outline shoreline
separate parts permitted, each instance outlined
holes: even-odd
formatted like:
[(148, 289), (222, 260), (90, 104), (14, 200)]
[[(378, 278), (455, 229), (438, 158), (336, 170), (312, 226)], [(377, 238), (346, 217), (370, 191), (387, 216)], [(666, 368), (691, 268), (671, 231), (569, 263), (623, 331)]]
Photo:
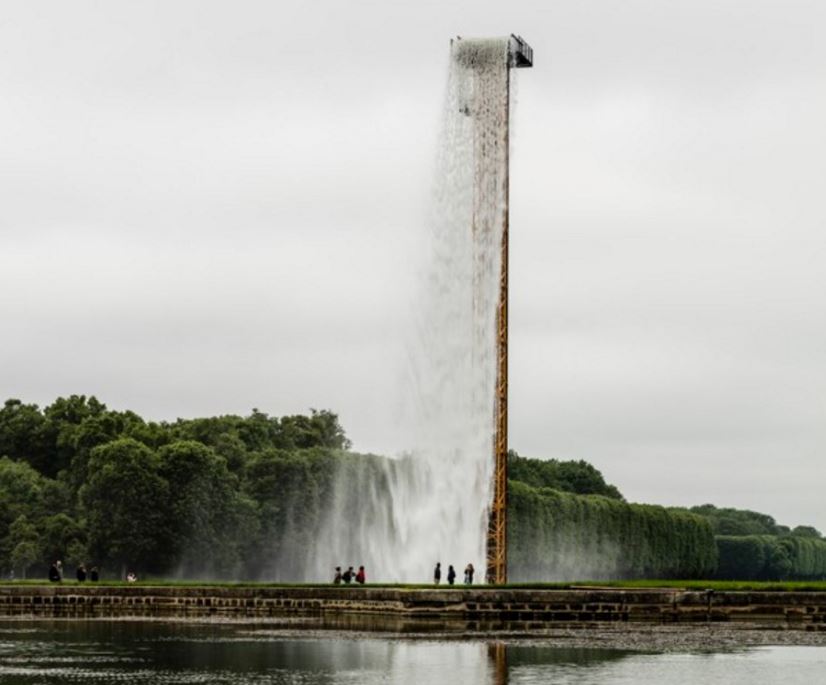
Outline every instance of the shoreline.
[(471, 629), (461, 622), (434, 623), (425, 619), (407, 621), (379, 616), (342, 617), (318, 616), (263, 618), (217, 616), (96, 616), (92, 617), (60, 616), (0, 616), (0, 635), (36, 631), (63, 631), (73, 624), (82, 623), (102, 626), (129, 623), (180, 626), (175, 628), (218, 634), (228, 631), (233, 640), (282, 641), (376, 640), (380, 641), (480, 643), (488, 646), (557, 648), (583, 650), (611, 650), (644, 653), (715, 652), (766, 647), (826, 647), (826, 631), (752, 623), (687, 623), (666, 625), (646, 623), (594, 623), (548, 624), (542, 629), (520, 629), (512, 625), (506, 628), (501, 625), (478, 625)]
[(0, 584), (0, 617), (63, 618), (132, 617), (183, 618), (213, 617), (263, 619), (290, 616), (356, 617), (363, 616), (419, 621), (452, 621), (467, 624), (471, 630), (484, 626), (516, 627), (523, 632), (540, 631), (551, 625), (633, 623), (678, 624), (732, 624), (743, 623), (826, 632), (826, 592), (689, 590), (672, 588), (625, 589), (602, 587), (559, 589), (526, 589), (486, 587), (428, 588), (403, 588), (320, 586), (292, 587), (264, 586), (219, 586), (68, 584)]

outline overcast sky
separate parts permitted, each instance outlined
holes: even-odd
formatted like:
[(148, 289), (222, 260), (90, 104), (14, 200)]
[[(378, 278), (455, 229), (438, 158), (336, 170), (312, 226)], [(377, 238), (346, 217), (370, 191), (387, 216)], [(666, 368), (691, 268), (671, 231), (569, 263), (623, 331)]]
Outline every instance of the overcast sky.
[(357, 449), (391, 453), (403, 448), (395, 430), (416, 279), (415, 258), (423, 236), (450, 37), (521, 33), (535, 50), (536, 67), (520, 72), (511, 177), (511, 446), (526, 455), (590, 460), (632, 500), (674, 504), (712, 503), (764, 510), (785, 524), (811, 523), (826, 531), (824, 446), (826, 442), (826, 132), (826, 4), (819, 0), (404, 2), (238, 2), (28, 2), (4, 3), (0, 36), (0, 395), (43, 405), (67, 393), (94, 394), (109, 405), (155, 419), (247, 412), (254, 406), (275, 416), (326, 407), (338, 412)]

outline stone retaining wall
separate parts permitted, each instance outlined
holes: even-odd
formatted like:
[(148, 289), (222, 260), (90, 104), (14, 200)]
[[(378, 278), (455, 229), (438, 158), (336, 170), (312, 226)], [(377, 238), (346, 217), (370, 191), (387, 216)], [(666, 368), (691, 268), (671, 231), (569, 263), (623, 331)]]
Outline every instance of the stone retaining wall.
[(294, 614), (327, 615), (381, 615), (408, 618), (452, 618), (468, 621), (503, 621), (542, 625), (551, 622), (617, 622), (621, 621), (678, 622), (739, 621), (790, 624), (826, 629), (826, 592), (733, 592), (658, 590), (579, 589), (564, 590), (494, 589), (388, 589), (364, 587), (296, 588), (261, 587), (54, 585), (11, 585), (0, 585), (0, 616), (86, 617), (105, 616), (224, 616), (262, 618)]

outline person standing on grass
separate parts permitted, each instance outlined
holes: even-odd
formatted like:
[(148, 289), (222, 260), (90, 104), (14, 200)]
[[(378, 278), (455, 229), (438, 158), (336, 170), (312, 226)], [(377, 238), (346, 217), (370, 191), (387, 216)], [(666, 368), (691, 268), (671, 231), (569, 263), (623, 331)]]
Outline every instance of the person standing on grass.
[(441, 566), (440, 562), (437, 562), (435, 567), (433, 576), (435, 585), (439, 585), (441, 577)]
[(449, 567), (447, 575), (447, 580), (448, 584), (452, 586), (454, 583), (456, 575), (456, 573), (453, 566), (449, 564)]
[(342, 582), (342, 576), (341, 567), (335, 567), (335, 574), (333, 582), (336, 585), (340, 585)]
[(57, 567), (57, 561), (51, 565), (49, 569), (48, 576), (50, 582), (60, 582), (61, 578), (60, 574)]
[(466, 567), (464, 572), (465, 576), (465, 584), (470, 585), (473, 583), (474, 568), (472, 563), (468, 563)]
[(366, 580), (366, 576), (364, 566), (360, 566), (358, 571), (355, 577), (356, 582), (360, 584), (364, 584)]

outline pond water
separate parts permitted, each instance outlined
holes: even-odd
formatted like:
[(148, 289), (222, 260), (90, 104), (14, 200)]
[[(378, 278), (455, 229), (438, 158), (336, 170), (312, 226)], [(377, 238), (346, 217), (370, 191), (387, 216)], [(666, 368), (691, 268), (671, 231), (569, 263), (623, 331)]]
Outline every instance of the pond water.
[[(282, 685), (421, 683), (428, 685), (474, 683), (495, 685), (552, 683), (562, 685), (570, 683), (688, 685), (722, 683), (729, 685), (779, 684), (790, 685), (818, 683), (826, 680), (826, 646), (789, 645), (705, 648), (696, 646), (647, 650), (563, 645), (559, 640), (504, 639), (492, 642), (480, 637), (421, 637), (311, 630), (251, 624), (107, 620), (0, 621), (0, 682), (4, 685), (48, 685), (54, 683), (86, 683), (94, 685), (121, 683), (193, 684), (198, 683)], [(571, 644), (600, 644), (600, 634), (587, 630), (585, 635), (567, 637)]]

